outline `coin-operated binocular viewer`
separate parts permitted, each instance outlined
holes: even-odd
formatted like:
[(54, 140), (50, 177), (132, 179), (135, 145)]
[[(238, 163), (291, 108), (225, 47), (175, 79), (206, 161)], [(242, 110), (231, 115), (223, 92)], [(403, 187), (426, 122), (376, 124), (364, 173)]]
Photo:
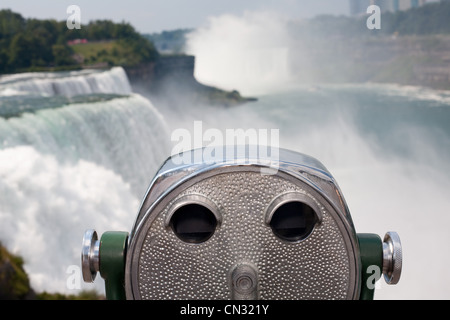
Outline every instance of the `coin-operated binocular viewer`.
[(274, 162), (237, 155), (212, 162), (202, 157), (198, 162), (195, 155), (200, 149), (171, 157), (166, 161), (150, 184), (131, 232), (105, 232), (99, 239), (95, 230), (87, 230), (83, 239), (82, 258), (83, 277), (86, 282), (93, 282), (98, 271), (104, 279), (107, 299), (200, 299), (204, 300), (273, 299), (374, 299), (374, 276), (383, 274), (387, 284), (395, 284), (399, 281), (402, 265), (402, 251), (399, 236), (394, 232), (388, 232), (382, 240), (378, 235), (356, 233), (347, 205), (336, 181), (323, 165), (314, 158), (279, 148), (278, 160)]

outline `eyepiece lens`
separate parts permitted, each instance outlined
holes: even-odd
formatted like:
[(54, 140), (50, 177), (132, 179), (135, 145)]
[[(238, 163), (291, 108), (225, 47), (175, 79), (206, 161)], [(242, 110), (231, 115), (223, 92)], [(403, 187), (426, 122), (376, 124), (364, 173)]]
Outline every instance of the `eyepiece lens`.
[(293, 202), (289, 202), (282, 205), (278, 208), (274, 212), (270, 222), (270, 225), (275, 235), (281, 239), (291, 242), (297, 242), (306, 239), (312, 232), (318, 220), (315, 211), (305, 203), (295, 201)]
[(217, 226), (217, 220), (213, 212), (204, 206), (197, 204), (187, 204), (176, 210), (171, 218), (170, 224), (173, 231), (182, 241), (189, 243), (201, 243), (207, 241), (214, 233)]

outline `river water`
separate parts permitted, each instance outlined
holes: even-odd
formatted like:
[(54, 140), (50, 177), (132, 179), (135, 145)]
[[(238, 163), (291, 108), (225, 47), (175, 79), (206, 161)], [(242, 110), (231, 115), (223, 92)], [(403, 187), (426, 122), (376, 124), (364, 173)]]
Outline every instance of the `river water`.
[[(450, 298), (447, 288), (450, 279), (446, 267), (450, 259), (446, 244), (450, 243), (448, 211), (450, 207), (450, 93), (417, 87), (404, 87), (392, 84), (299, 85), (257, 95), (258, 101), (231, 108), (192, 105), (188, 102), (167, 108), (155, 105), (146, 97), (134, 93), (122, 68), (114, 68), (107, 71), (88, 71), (65, 73), (40, 73), (3, 76), (0, 80), (0, 240), (8, 249), (22, 256), (33, 287), (38, 291), (74, 292), (67, 283), (69, 266), (80, 264), (81, 238), (85, 229), (93, 227), (100, 233), (109, 230), (130, 230), (148, 184), (162, 162), (170, 155), (173, 144), (170, 133), (179, 128), (193, 129), (194, 121), (202, 121), (203, 129), (214, 128), (223, 132), (227, 129), (279, 129), (279, 146), (308, 154), (320, 160), (337, 179), (350, 209), (357, 232), (377, 233), (382, 237), (386, 231), (397, 231), (401, 236), (404, 252), (404, 269), (399, 285), (390, 287), (381, 282), (375, 296), (380, 299), (405, 299)], [(96, 280), (96, 286), (101, 291), (102, 281)], [(81, 288), (93, 288), (82, 283)]]

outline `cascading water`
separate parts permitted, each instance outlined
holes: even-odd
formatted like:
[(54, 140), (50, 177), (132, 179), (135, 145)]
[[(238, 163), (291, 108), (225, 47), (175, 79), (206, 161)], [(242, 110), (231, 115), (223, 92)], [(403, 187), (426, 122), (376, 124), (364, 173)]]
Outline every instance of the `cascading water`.
[(57, 95), (69, 97), (80, 95), (99, 93), (110, 93), (127, 95), (131, 93), (131, 87), (129, 83), (124, 69), (120, 67), (116, 67), (106, 72), (89, 70), (68, 72), (52, 73), (28, 73), (6, 76), (0, 78), (0, 97), (3, 92), (16, 92), (16, 94), (34, 94), (48, 96), (57, 96)]
[[(71, 265), (79, 266), (80, 237), (86, 228), (130, 230), (144, 193), (155, 172), (169, 154), (167, 127), (163, 118), (150, 101), (132, 92), (123, 68), (114, 68), (109, 71), (18, 75), (0, 79), (0, 109), (2, 116), (0, 122), (0, 241), (10, 250), (24, 257), (26, 269), (30, 276), (32, 287), (39, 291), (72, 292), (66, 282), (69, 276), (66, 272)], [(16, 108), (28, 104), (34, 108)]]

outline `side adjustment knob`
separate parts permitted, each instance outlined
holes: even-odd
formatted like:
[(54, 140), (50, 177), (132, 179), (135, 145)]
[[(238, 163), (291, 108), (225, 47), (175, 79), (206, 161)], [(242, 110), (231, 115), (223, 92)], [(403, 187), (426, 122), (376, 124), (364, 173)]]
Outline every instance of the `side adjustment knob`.
[(399, 235), (395, 232), (387, 232), (384, 238), (383, 243), (383, 273), (385, 280), (387, 284), (393, 285), (398, 283), (400, 279), (402, 268), (402, 248)]
[(83, 237), (83, 241), (82, 248), (81, 257), (82, 273), (84, 282), (93, 283), (99, 270), (99, 252), (100, 242), (98, 239), (97, 232), (91, 229), (86, 231)]

